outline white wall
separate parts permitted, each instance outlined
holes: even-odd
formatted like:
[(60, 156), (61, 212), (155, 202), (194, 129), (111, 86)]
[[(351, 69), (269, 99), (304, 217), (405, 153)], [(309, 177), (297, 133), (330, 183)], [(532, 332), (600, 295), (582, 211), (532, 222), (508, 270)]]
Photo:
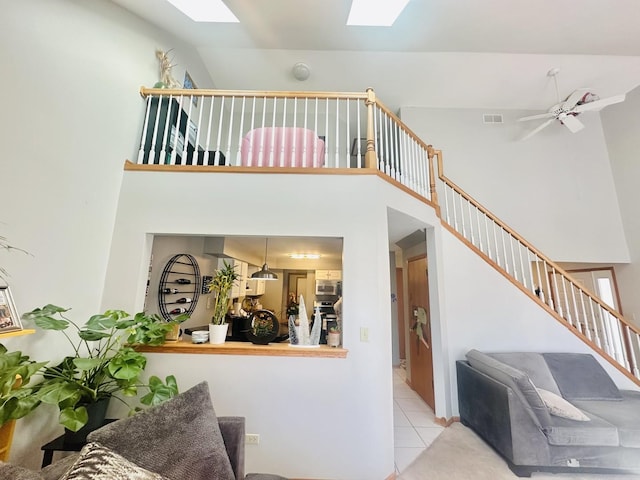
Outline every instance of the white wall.
[[(517, 123), (517, 119), (534, 111), (488, 111), (468, 109), (444, 109), (405, 107), (400, 110), (403, 121), (421, 138), (443, 152), (445, 174), (554, 261), (606, 262), (627, 262), (629, 258), (610, 165), (599, 116), (592, 111), (579, 116), (587, 128), (573, 135), (556, 122), (525, 142), (517, 139), (536, 124)], [(482, 113), (502, 113), (504, 118), (504, 124), (482, 124)]]
[[(247, 471), (275, 472), (289, 477), (366, 480), (385, 478), (393, 472), (393, 444), (390, 297), (386, 198), (396, 199), (405, 195), (376, 177), (331, 175), (331, 184), (327, 189), (327, 177), (315, 175), (269, 175), (270, 191), (277, 193), (260, 198), (261, 211), (255, 214), (256, 196), (238, 194), (238, 184), (248, 191), (256, 191), (265, 181), (264, 175), (145, 172), (124, 172), (102, 307), (117, 304), (136, 312), (143, 305), (148, 266), (150, 234), (305, 236), (321, 235), (343, 237), (344, 345), (349, 351), (347, 359), (150, 354), (149, 372), (163, 376), (175, 372), (182, 390), (202, 380), (208, 380), (217, 413), (221, 415), (241, 415), (247, 417), (247, 432), (261, 434), (261, 445), (247, 450)], [(279, 222), (284, 198), (296, 198), (286, 205), (288, 218), (296, 218), (296, 222)], [(322, 187), (322, 209), (317, 210), (318, 197), (308, 194)], [(369, 342), (360, 342), (360, 328), (369, 329)], [(167, 192), (179, 192), (179, 196), (167, 203)], [(238, 212), (252, 211), (252, 222)], [(185, 205), (209, 205), (205, 208), (184, 208)], [(359, 202), (353, 203), (353, 191), (358, 191)], [(353, 458), (368, 459), (354, 463)]]
[(640, 89), (637, 88), (627, 94), (625, 102), (608, 107), (601, 112), (603, 126), (610, 158), (621, 214), (624, 224), (626, 237), (632, 264), (616, 266), (616, 273), (621, 295), (622, 308), (626, 316), (640, 326), (640, 297), (636, 294), (640, 288), (640, 219), (638, 215), (638, 205), (640, 205), (640, 190), (638, 186), (640, 182), (640, 117), (637, 112), (640, 107)]
[[(0, 263), (11, 274), (8, 278), (20, 313), (50, 303), (73, 308), (71, 317), (82, 323), (101, 308), (101, 300), (124, 160), (134, 157), (139, 141), (145, 104), (138, 93), (141, 85), (151, 86), (158, 78), (158, 63), (155, 57), (155, 48), (174, 49), (176, 63), (175, 76), (182, 79), (180, 69), (188, 68), (195, 81), (204, 88), (212, 83), (197, 55), (183, 43), (152, 27), (106, 0), (30, 0), (25, 2), (1, 1), (0, 30), (0, 62), (4, 71), (0, 97), (3, 113), (0, 119), (0, 135), (3, 151), (0, 159), (4, 204), (0, 217), (0, 235), (7, 237), (11, 243), (29, 251), (31, 255), (0, 251)], [(39, 467), (42, 457), (39, 447), (61, 432), (55, 411), (42, 408), (34, 415), (18, 423), (11, 460), (27, 466)], [(27, 337), (4, 340), (8, 349), (20, 349), (39, 360), (57, 359), (65, 354), (66, 344), (55, 340), (52, 335), (39, 333)]]

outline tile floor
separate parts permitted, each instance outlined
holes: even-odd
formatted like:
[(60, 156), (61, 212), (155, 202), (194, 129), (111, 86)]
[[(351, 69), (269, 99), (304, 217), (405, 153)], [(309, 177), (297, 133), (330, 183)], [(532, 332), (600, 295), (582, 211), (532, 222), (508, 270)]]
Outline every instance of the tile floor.
[(394, 418), (394, 444), (396, 473), (402, 472), (419, 454), (423, 452), (445, 428), (435, 423), (435, 415), (431, 409), (406, 383), (406, 370), (401, 366), (393, 368)]

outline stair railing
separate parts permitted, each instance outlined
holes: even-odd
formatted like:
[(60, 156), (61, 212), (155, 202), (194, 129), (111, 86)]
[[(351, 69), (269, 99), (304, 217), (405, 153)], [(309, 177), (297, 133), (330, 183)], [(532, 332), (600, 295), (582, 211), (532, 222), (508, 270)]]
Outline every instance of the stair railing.
[(619, 313), (595, 295), (582, 287), (565, 271), (538, 250), (444, 175), (443, 171), (442, 152), (429, 147), (430, 161), (437, 160), (438, 178), (441, 182), (440, 201), (441, 217), (446, 227), (462, 238), (464, 242), (574, 333), (593, 348), (599, 352), (628, 377), (640, 384), (640, 372), (638, 362), (640, 355), (640, 331)]

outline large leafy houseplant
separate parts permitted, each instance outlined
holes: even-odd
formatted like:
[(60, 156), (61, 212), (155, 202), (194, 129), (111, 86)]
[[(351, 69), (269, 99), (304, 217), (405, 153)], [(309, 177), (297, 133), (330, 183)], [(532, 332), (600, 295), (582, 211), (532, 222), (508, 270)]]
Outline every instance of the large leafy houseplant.
[(214, 272), (213, 278), (209, 285), (209, 291), (215, 294), (213, 305), (213, 311), (211, 323), (217, 325), (221, 325), (225, 323), (225, 317), (228, 310), (230, 294), (235, 282), (239, 279), (239, 275), (234, 266), (224, 261), (223, 266)]
[(36, 374), (45, 366), (47, 362), (35, 362), (19, 351), (9, 352), (5, 346), (0, 343), (0, 427), (11, 420), (16, 420), (25, 416), (35, 409), (39, 404), (38, 396), (34, 394), (37, 388), (31, 381), (32, 377)]
[(168, 376), (165, 383), (156, 377), (151, 377), (148, 383), (142, 383), (140, 377), (146, 366), (147, 358), (133, 348), (136, 344), (157, 345), (164, 343), (166, 334), (178, 323), (185, 320), (186, 316), (177, 317), (173, 322), (167, 322), (157, 315), (141, 313), (132, 316), (121, 310), (109, 310), (102, 314), (92, 316), (85, 325), (80, 326), (65, 315), (69, 309), (49, 304), (42, 308), (38, 308), (23, 315), (23, 320), (32, 321), (41, 329), (61, 332), (73, 348), (73, 355), (65, 357), (58, 365), (42, 367), (43, 381), (37, 385), (32, 393), (37, 402), (56, 405), (60, 411), (59, 422), (74, 433), (88, 422), (87, 407), (101, 400), (115, 398), (127, 404), (120, 396), (131, 397), (136, 396), (140, 388), (148, 392), (139, 399), (143, 405), (155, 405), (179, 393), (174, 376)]

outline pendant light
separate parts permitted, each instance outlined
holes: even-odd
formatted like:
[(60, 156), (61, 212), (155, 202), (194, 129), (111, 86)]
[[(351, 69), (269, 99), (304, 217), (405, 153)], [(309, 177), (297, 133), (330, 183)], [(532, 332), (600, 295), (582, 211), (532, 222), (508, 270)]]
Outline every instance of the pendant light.
[(253, 279), (274, 280), (278, 279), (277, 275), (273, 272), (269, 270), (267, 263), (268, 237), (265, 240), (265, 262), (262, 267), (262, 269), (252, 274), (251, 277)]

